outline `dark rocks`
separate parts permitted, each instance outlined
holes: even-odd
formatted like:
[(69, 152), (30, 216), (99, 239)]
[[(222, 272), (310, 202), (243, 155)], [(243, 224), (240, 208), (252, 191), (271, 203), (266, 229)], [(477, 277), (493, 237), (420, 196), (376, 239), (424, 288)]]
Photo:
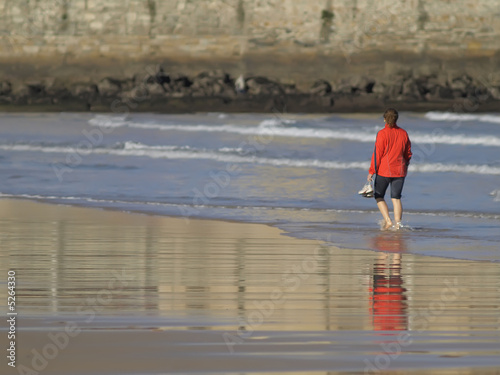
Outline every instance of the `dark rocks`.
[(429, 101), (437, 100), (441, 100), (445, 99), (445, 100), (454, 98), (453, 91), (447, 86), (435, 86), (425, 95), (425, 99)]
[(105, 97), (111, 97), (115, 96), (122, 91), (122, 86), (121, 81), (116, 79), (110, 78), (105, 78), (98, 83), (97, 84), (97, 89), (100, 96)]
[(22, 83), (0, 80), (0, 105), (32, 105), (62, 108), (77, 108), (81, 110), (109, 111), (119, 107), (117, 100), (133, 111), (145, 110), (167, 112), (203, 111), (256, 112), (274, 111), (309, 112), (362, 111), (382, 110), (389, 104), (402, 108), (419, 110), (434, 109), (453, 110), (454, 104), (468, 102), (481, 105), (486, 110), (488, 102), (498, 104), (500, 97), (500, 87), (483, 83), (466, 74), (453, 76), (434, 74), (415, 76), (411, 71), (387, 78), (358, 75), (342, 78), (335, 82), (324, 79), (315, 80), (309, 88), (298, 88), (292, 80), (281, 82), (262, 76), (255, 75), (234, 77), (221, 70), (204, 71), (193, 77), (177, 72), (169, 72), (160, 66), (144, 75), (125, 79), (107, 77), (97, 82), (62, 82), (52, 78)]
[(147, 84), (144, 84), (139, 86), (135, 87), (128, 91), (126, 91), (119, 93), (119, 96), (127, 102), (129, 103), (132, 102), (135, 104), (140, 103), (146, 100), (150, 97), (150, 92)]
[(452, 90), (462, 91), (462, 92), (467, 90), (473, 83), (473, 79), (469, 76), (464, 74), (464, 75), (454, 78), (451, 80), (449, 85)]
[(412, 79), (407, 79), (402, 83), (401, 88), (401, 95), (405, 98), (417, 100), (421, 98), (421, 94), (420, 93), (418, 84)]
[(341, 79), (335, 86), (333, 91), (340, 94), (351, 95), (358, 95), (364, 93), (373, 93), (376, 82), (374, 79), (363, 76), (352, 76), (352, 77)]
[(284, 95), (285, 91), (281, 85), (277, 82), (271, 80), (265, 77), (257, 76), (246, 79), (246, 85), (248, 88), (248, 94), (257, 96), (262, 95), (266, 96), (275, 95)]
[(40, 96), (44, 94), (45, 88), (45, 84), (41, 82), (31, 82), (26, 84), (26, 88), (29, 96)]
[(282, 86), (286, 95), (289, 95), (298, 94), (299, 92), (295, 84), (285, 83), (287, 84), (282, 84)]
[(146, 88), (149, 95), (154, 96), (164, 96), (167, 91), (165, 87), (166, 84), (168, 88), (168, 84), (167, 82), (159, 83), (154, 83), (146, 84)]
[(45, 87), (42, 82), (28, 82), (19, 84), (13, 86), (11, 91), (9, 95), (12, 103), (21, 105), (26, 104), (30, 104), (38, 102), (46, 96)]
[(364, 76), (357, 76), (359, 77), (354, 77), (350, 82), (352, 87), (351, 91), (354, 93), (358, 92), (361, 93), (372, 93), (376, 82), (373, 78), (371, 78)]
[(453, 100), (457, 100), (479, 95), (481, 84), (473, 81), (471, 77), (465, 75), (448, 79), (437, 75), (414, 77), (408, 75), (394, 77), (393, 81), (375, 82), (372, 88), (372, 93), (387, 100), (426, 102)]
[(193, 83), (188, 76), (185, 75), (181, 73), (179, 74), (174, 74), (170, 75), (171, 81), (168, 85), (173, 89), (177, 91), (185, 91), (185, 89), (190, 87)]
[(77, 83), (70, 86), (69, 91), (71, 95), (77, 98), (86, 99), (97, 96), (99, 92), (98, 89), (97, 85), (93, 84), (79, 83)]
[(327, 81), (323, 80), (317, 80), (313, 85), (310, 91), (310, 93), (314, 95), (325, 96), (331, 93), (332, 92), (332, 88), (331, 84)]
[(0, 81), (0, 96), (2, 96), (9, 95), (12, 91), (12, 86), (10, 82), (6, 81)]
[(492, 98), (496, 100), (500, 100), (500, 87), (492, 87), (490, 88), (489, 89), (489, 93)]
[(371, 89), (371, 93), (380, 97), (383, 97), (387, 89), (387, 85), (383, 83), (379, 82), (375, 82), (375, 83)]
[(168, 85), (171, 81), (171, 79), (169, 75), (164, 72), (163, 67), (159, 66), (155, 74), (146, 77), (146, 78), (144, 83), (151, 84), (155, 83), (161, 85), (167, 84)]
[(235, 96), (234, 95), (234, 82), (229, 75), (220, 70), (214, 70), (216, 71), (203, 72), (199, 74), (195, 77), (191, 86), (189, 86), (193, 95), (196, 96), (219, 96), (225, 94), (231, 97)]

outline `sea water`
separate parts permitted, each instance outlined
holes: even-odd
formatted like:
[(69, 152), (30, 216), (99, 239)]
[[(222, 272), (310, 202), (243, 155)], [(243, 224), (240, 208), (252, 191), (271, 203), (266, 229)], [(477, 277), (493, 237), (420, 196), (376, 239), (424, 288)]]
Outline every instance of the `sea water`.
[[(407, 131), (412, 142), (413, 157), (403, 191), (403, 227), (400, 231), (381, 232), (377, 223), (381, 218), (373, 198), (364, 198), (356, 194), (365, 183), (377, 131), (384, 126), (381, 114), (359, 115), (223, 114), (219, 113), (174, 115), (146, 114), (1, 114), (0, 122), (0, 192), (3, 197), (43, 200), (59, 204), (72, 204), (190, 218), (209, 218), (270, 224), (279, 227), (291, 236), (321, 240), (342, 247), (391, 252), (404, 252), (471, 260), (500, 261), (500, 114), (463, 114), (430, 112), (426, 114), (401, 113), (398, 124)], [(389, 193), (386, 198), (391, 208)]]

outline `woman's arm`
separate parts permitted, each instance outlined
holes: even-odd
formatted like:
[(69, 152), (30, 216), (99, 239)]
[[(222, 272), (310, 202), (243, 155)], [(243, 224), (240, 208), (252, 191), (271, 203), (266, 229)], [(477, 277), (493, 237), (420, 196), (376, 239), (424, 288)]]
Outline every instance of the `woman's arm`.
[(406, 145), (404, 152), (404, 157), (406, 161), (406, 165), (408, 166), (410, 162), (412, 155), (411, 146), (411, 142), (409, 138), (410, 137), (408, 137)]

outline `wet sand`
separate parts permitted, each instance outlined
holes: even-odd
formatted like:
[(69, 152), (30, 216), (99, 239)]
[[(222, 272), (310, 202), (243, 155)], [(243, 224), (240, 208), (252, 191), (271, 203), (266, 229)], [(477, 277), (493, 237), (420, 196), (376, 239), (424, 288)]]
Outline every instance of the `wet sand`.
[[(465, 261), (404, 254), (405, 239), (394, 233), (382, 233), (376, 239), (385, 253), (328, 247), (316, 241), (293, 239), (277, 229), (263, 225), (163, 217), (46, 204), (16, 200), (0, 200), (0, 272), (4, 286), (0, 291), (2, 311), (7, 312), (7, 271), (16, 271), (16, 369), (9, 367), (4, 356), (1, 373), (81, 374), (252, 373), (365, 373), (500, 374), (500, 264)], [(7, 321), (2, 318), (2, 342), (7, 342)]]

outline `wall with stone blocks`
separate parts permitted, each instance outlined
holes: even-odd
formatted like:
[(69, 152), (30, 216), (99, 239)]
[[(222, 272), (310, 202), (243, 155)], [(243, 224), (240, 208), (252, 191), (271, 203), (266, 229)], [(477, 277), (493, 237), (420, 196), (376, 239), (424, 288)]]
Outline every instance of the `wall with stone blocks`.
[(352, 74), (391, 74), (400, 69), (411, 68), (421, 72), (441, 70), (496, 73), (500, 59), (500, 1), (496, 0), (99, 0), (0, 0), (0, 73), (11, 77), (62, 76), (79, 80), (101, 75), (126, 75), (144, 68), (145, 64), (164, 63), (171, 69), (179, 69), (188, 74), (216, 67), (224, 68), (235, 74), (242, 73), (262, 74), (300, 82), (318, 77), (336, 79)]

